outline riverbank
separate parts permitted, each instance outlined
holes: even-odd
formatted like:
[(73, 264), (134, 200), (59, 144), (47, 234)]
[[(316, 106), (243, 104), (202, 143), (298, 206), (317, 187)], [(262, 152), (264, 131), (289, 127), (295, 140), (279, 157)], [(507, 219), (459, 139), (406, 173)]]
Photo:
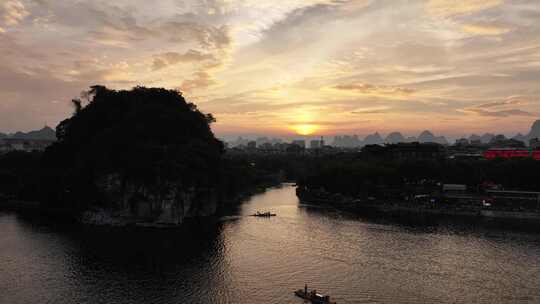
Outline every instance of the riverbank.
[(6, 199), (0, 200), (0, 211), (6, 211), (28, 216), (29, 218), (50, 219), (51, 221), (60, 222), (67, 224), (74, 224), (92, 227), (135, 227), (143, 229), (176, 229), (182, 226), (186, 223), (196, 222), (200, 219), (209, 219), (216, 218), (232, 209), (237, 208), (240, 204), (254, 195), (264, 193), (268, 188), (280, 185), (284, 181), (281, 179), (272, 179), (262, 183), (243, 189), (233, 196), (223, 196), (215, 203), (218, 205), (209, 212), (186, 215), (180, 224), (174, 224), (145, 220), (120, 211), (114, 212), (104, 209), (97, 208), (81, 212), (66, 208), (54, 208), (42, 203), (38, 201), (30, 201), (10, 199)]
[(0, 200), (0, 212), (10, 212), (31, 218), (48, 219), (57, 223), (70, 224), (68, 225), (76, 224), (80, 224), (74, 211), (67, 208), (53, 208), (45, 206), (43, 203), (36, 201), (12, 200)]
[(394, 200), (381, 200), (373, 199), (361, 200), (339, 194), (334, 194), (322, 191), (314, 191), (298, 187), (296, 193), (300, 201), (311, 204), (316, 204), (328, 206), (341, 210), (372, 217), (389, 217), (408, 220), (433, 221), (452, 218), (463, 219), (474, 222), (479, 222), (490, 224), (500, 224), (510, 228), (537, 229), (540, 225), (540, 212), (532, 211), (520, 211), (498, 210), (485, 206), (477, 202), (470, 202), (466, 204), (454, 204), (438, 202), (426, 202), (422, 203)]

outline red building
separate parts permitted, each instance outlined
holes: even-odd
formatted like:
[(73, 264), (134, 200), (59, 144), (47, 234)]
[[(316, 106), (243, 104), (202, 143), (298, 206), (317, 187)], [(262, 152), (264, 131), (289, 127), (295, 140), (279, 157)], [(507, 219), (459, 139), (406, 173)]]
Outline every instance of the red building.
[(536, 160), (540, 160), (540, 150), (535, 150), (537, 151), (533, 151), (533, 158)]
[[(493, 148), (484, 152), (484, 158), (488, 159), (503, 158), (507, 159), (512, 158), (527, 158), (532, 156), (537, 159), (540, 159), (540, 155), (540, 154), (536, 154), (532, 155), (530, 151), (526, 149), (514, 148)], [(534, 153), (538, 152), (539, 151), (535, 151)], [(539, 158), (536, 158), (536, 156), (538, 156)]]

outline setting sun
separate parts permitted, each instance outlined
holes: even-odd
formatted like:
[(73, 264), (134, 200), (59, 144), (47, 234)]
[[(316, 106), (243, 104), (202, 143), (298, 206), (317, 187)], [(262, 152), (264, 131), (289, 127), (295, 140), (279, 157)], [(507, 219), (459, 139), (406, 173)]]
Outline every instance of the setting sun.
[(311, 124), (300, 124), (302, 125), (298, 125), (292, 126), (292, 128), (297, 134), (302, 135), (310, 135), (316, 132), (319, 128), (317, 125)]

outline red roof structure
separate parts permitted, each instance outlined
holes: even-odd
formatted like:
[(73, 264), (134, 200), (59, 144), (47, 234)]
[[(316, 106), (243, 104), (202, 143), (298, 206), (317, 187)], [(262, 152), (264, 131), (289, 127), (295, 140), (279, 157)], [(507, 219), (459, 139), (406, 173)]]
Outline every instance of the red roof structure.
[[(533, 155), (531, 155), (530, 151), (526, 149), (512, 148), (493, 148), (484, 152), (484, 158), (488, 159), (503, 158), (507, 159), (512, 158), (527, 158), (532, 156), (536, 158), (534, 159), (540, 159), (540, 158), (540, 154), (536, 154), (539, 158), (537, 158)], [(534, 153), (538, 152), (539, 151), (534, 151)]]

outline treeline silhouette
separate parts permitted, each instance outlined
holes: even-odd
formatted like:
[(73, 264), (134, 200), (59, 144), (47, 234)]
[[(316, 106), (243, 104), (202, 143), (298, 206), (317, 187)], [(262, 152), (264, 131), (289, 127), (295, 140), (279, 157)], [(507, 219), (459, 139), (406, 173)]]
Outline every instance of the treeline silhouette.
[(326, 191), (356, 196), (375, 196), (383, 194), (391, 189), (405, 190), (420, 185), (426, 188), (439, 188), (443, 184), (462, 184), (467, 185), (469, 189), (480, 191), (481, 186), (487, 183), (501, 186), (506, 189), (519, 190), (540, 191), (540, 162), (530, 159), (498, 159), (490, 161), (484, 160), (463, 160), (439, 159), (428, 160), (422, 159), (380, 159), (376, 157), (368, 158), (362, 157), (360, 153), (347, 155), (323, 157), (310, 162), (305, 170), (306, 174), (299, 177), (298, 185), (314, 189), (324, 188)]
[(41, 164), (41, 159), (42, 153), (38, 152), (11, 152), (0, 156), (0, 199), (13, 199), (31, 201), (35, 201), (39, 199), (42, 191)]

